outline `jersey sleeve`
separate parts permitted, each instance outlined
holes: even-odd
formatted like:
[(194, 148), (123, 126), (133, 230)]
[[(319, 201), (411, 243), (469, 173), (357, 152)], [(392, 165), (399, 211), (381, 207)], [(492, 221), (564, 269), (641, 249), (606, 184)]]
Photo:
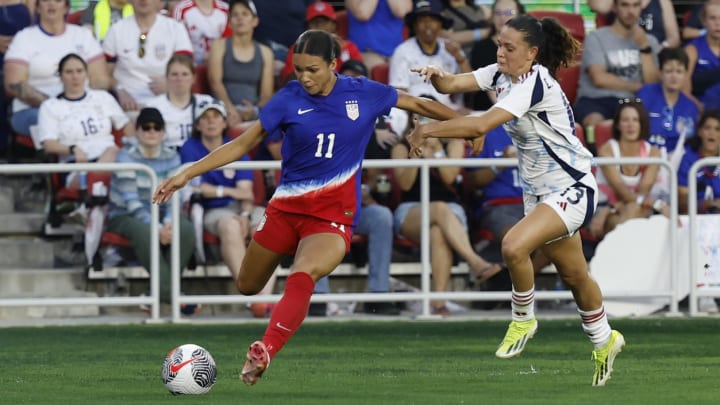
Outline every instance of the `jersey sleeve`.
[(103, 57), (103, 50), (99, 42), (95, 38), (90, 30), (82, 27), (75, 27), (80, 30), (81, 34), (81, 39), (83, 43), (83, 48), (85, 53), (84, 57), (87, 63), (91, 63), (93, 61)]
[(496, 63), (483, 67), (479, 68), (472, 72), (475, 79), (481, 91), (487, 91), (493, 89), (495, 84), (496, 78), (499, 73)]
[(114, 97), (105, 91), (100, 91), (101, 99), (106, 112), (110, 118), (112, 122), (114, 129), (119, 130), (123, 128), (129, 122), (129, 118), (122, 109), (119, 104)]
[(34, 48), (30, 43), (30, 39), (29, 30), (26, 28), (15, 35), (9, 45), (4, 56), (4, 61), (12, 60), (20, 62), (29, 63), (30, 57), (30, 52), (32, 52)]
[(287, 100), (291, 98), (292, 96), (287, 86), (277, 92), (260, 111), (259, 119), (263, 128), (268, 134), (272, 134), (280, 130), (280, 126), (286, 115), (286, 110)]
[(544, 98), (545, 90), (539, 76), (539, 69), (536, 68), (534, 72), (530, 74), (530, 76), (520, 83), (513, 85), (512, 90), (503, 98), (498, 101), (495, 106), (509, 112), (516, 117), (519, 118), (528, 112), (532, 108), (540, 103)]
[(57, 117), (53, 116), (54, 104), (55, 104), (54, 99), (50, 99), (43, 102), (40, 106), (38, 116), (38, 131), (39, 135), (38, 140), (41, 143), (47, 140), (59, 140), (59, 131), (60, 123)]
[(174, 53), (179, 53), (191, 55), (193, 54), (193, 49), (189, 34), (187, 30), (183, 24), (175, 20), (171, 20), (174, 26), (175, 36), (175, 46)]
[(607, 66), (605, 55), (600, 39), (596, 31), (588, 34), (584, 42), (582, 56), (582, 66), (584, 70), (594, 65), (598, 65)]
[(389, 64), (389, 69), (388, 84), (393, 87), (397, 88), (408, 89), (410, 85), (409, 75), (414, 73), (409, 72), (410, 67), (409, 62), (403, 51), (404, 47), (398, 47), (393, 55)]
[(389, 115), (391, 109), (397, 105), (398, 97), (398, 90), (394, 87), (381, 83), (367, 79), (363, 79), (368, 90), (368, 94), (371, 94), (373, 103), (378, 109), (376, 116), (385, 115)]
[(119, 22), (110, 25), (107, 32), (102, 44), (102, 49), (106, 59), (110, 63), (115, 63), (117, 58), (117, 35)]

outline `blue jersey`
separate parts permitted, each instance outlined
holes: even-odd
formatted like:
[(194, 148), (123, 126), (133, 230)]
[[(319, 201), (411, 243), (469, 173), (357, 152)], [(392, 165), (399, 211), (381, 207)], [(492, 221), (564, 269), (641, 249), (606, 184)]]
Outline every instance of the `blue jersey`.
[[(523, 192), (519, 180), (518, 171), (517, 167), (508, 167), (497, 175), (492, 181), (483, 187), (483, 202), (489, 202), (496, 199), (517, 198), (522, 198)], [(505, 149), (512, 144), (512, 140), (502, 126), (500, 126), (487, 133), (483, 148), (479, 155), (474, 157), (483, 158), (502, 158), (504, 154)]]
[[(693, 45), (697, 51), (697, 61), (693, 75), (708, 71), (717, 71), (720, 67), (720, 58), (711, 49), (707, 40), (707, 34), (690, 41), (689, 45)], [(720, 107), (720, 83), (716, 83), (705, 88), (699, 88), (693, 87), (693, 93), (704, 105), (706, 109), (716, 108)]]
[(686, 138), (692, 136), (695, 132), (695, 126), (698, 116), (698, 109), (694, 102), (684, 94), (680, 93), (678, 100), (673, 107), (669, 107), (662, 90), (662, 85), (658, 83), (644, 85), (636, 95), (641, 99), (648, 112), (650, 124), (650, 137), (647, 141), (661, 149), (666, 149), (670, 154), (674, 151), (681, 133), (685, 134)]
[[(225, 169), (221, 170), (214, 170), (201, 174), (201, 182), (217, 186), (232, 187), (236, 187), (237, 183), (242, 180), (246, 180), (253, 181), (254, 175), (252, 170), (244, 170)], [(200, 139), (194, 138), (190, 138), (184, 144), (180, 153), (182, 163), (194, 162), (201, 159), (211, 152), (205, 147)], [(235, 200), (231, 197), (223, 197), (219, 198), (204, 198), (202, 204), (206, 208), (218, 208), (227, 206)], [(245, 155), (237, 161), (249, 161), (249, 156)], [(225, 138), (223, 143), (227, 143), (229, 139)]]
[(342, 224), (353, 224), (360, 205), (361, 165), (366, 147), (373, 132), (377, 116), (389, 114), (390, 109), (397, 104), (398, 96), (397, 90), (389, 86), (362, 78), (353, 78), (337, 74), (338, 80), (328, 96), (309, 95), (297, 81), (292, 81), (274, 95), (261, 111), (260, 120), (265, 131), (270, 134), (280, 129), (284, 134), (282, 149), (282, 174), (280, 183), (269, 204), (282, 211), (308, 215)]
[[(701, 167), (697, 174), (697, 200), (712, 200), (720, 197), (720, 166), (716, 167), (710, 166)], [(678, 170), (678, 185), (681, 187), (688, 187), (689, 181), (689, 169), (700, 157), (697, 151), (688, 146), (685, 150), (683, 157)]]

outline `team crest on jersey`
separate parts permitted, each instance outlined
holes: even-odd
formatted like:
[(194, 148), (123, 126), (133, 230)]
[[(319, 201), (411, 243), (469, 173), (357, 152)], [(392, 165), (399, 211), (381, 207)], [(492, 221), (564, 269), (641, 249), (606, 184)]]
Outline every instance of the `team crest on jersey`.
[(165, 59), (167, 54), (167, 50), (165, 45), (163, 44), (159, 44), (155, 46), (155, 55), (156, 59), (161, 60)]
[(358, 119), (359, 117), (359, 108), (358, 101), (356, 100), (349, 100), (347, 101), (346, 102), (346, 111), (348, 118), (349, 118), (354, 121)]
[(235, 172), (237, 172), (233, 169), (223, 169), (223, 176), (227, 179), (234, 179), (235, 177)]

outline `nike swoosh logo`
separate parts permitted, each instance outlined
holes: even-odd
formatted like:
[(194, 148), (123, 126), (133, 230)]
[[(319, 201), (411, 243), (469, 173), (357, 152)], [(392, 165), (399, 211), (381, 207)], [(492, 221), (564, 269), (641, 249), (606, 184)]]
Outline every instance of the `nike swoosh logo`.
[(170, 366), (170, 370), (172, 373), (176, 373), (180, 371), (183, 367), (199, 359), (201, 357), (194, 357), (178, 364), (174, 364)]
[(298, 115), (302, 115), (306, 113), (310, 112), (314, 110), (314, 108), (311, 108), (303, 110), (304, 109), (299, 108), (297, 112)]
[(276, 326), (281, 329), (289, 332), (293, 331), (291, 329), (284, 326), (279, 322), (276, 322)]

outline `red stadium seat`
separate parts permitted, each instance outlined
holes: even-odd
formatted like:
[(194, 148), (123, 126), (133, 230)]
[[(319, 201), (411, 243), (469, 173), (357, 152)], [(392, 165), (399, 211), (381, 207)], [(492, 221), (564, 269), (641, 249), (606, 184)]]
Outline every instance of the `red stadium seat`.
[(388, 84), (389, 80), (389, 63), (384, 63), (374, 66), (370, 74), (370, 79), (386, 84)]
[(347, 11), (343, 10), (336, 12), (336, 34), (342, 38), (347, 40), (349, 32)]
[(571, 105), (574, 105), (577, 97), (578, 88), (580, 77), (580, 65), (578, 64), (564, 68), (560, 68), (557, 73), (557, 77), (562, 89)]
[(585, 137), (585, 133), (583, 127), (579, 123), (575, 123), (575, 131), (576, 135), (583, 145), (587, 147), (587, 141)]
[(66, 22), (71, 24), (80, 25), (80, 21), (84, 10), (78, 10), (67, 15), (66, 20)]
[(605, 14), (597, 13), (595, 17), (596, 28), (599, 28), (610, 25), (610, 23), (611, 19), (609, 14)]
[(196, 94), (211, 94), (208, 78), (208, 69), (207, 65), (197, 65), (195, 68), (195, 79), (192, 88), (192, 92)]
[(613, 120), (605, 120), (600, 123), (595, 125), (594, 131), (595, 137), (595, 146), (596, 150), (600, 150), (600, 149), (606, 142), (612, 138)]
[(585, 36), (585, 28), (584, 21), (581, 15), (577, 14), (560, 11), (544, 10), (533, 10), (528, 13), (539, 20), (545, 17), (549, 17), (557, 19), (570, 33), (574, 38), (583, 43)]

